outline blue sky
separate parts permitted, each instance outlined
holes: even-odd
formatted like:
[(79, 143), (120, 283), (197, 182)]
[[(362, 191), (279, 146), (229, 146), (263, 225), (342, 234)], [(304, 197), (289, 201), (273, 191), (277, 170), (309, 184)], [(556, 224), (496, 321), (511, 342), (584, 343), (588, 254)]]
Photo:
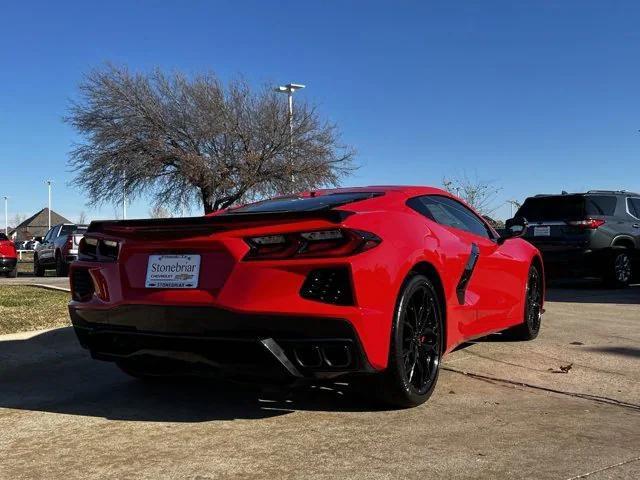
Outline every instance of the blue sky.
[[(576, 191), (592, 188), (640, 189), (640, 2), (586, 1), (405, 1), (401, 2), (345, 1), (285, 2), (263, 1), (10, 2), (3, 5), (0, 19), (0, 196), (10, 195), (10, 217), (17, 212), (29, 214), (46, 205), (45, 178), (55, 180), (53, 209), (74, 220), (83, 209), (93, 218), (114, 217), (115, 206), (88, 207), (83, 193), (67, 185), (72, 176), (66, 163), (72, 144), (80, 139), (62, 120), (84, 72), (109, 61), (143, 71), (157, 66), (193, 73), (212, 70), (225, 80), (241, 73), (254, 84), (298, 82), (308, 86), (298, 95), (318, 104), (323, 115), (340, 125), (345, 142), (357, 147), (360, 170), (344, 183), (354, 185), (401, 183), (439, 185), (444, 176), (467, 174), (492, 181), (502, 189), (496, 199), (498, 217), (507, 218), (511, 210), (503, 202), (542, 192)], [(143, 198), (131, 205), (130, 216), (146, 216), (150, 206)]]

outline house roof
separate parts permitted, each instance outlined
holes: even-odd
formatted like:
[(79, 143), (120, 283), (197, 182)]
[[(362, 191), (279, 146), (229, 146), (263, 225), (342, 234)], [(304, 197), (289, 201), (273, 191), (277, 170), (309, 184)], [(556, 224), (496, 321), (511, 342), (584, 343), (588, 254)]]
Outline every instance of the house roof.
[[(35, 228), (41, 229), (42, 228), (48, 229), (48, 215), (49, 209), (45, 207), (30, 217), (25, 220), (13, 229), (12, 232), (18, 230), (27, 229), (31, 230)], [(51, 209), (51, 226), (62, 223), (72, 223), (67, 219)]]

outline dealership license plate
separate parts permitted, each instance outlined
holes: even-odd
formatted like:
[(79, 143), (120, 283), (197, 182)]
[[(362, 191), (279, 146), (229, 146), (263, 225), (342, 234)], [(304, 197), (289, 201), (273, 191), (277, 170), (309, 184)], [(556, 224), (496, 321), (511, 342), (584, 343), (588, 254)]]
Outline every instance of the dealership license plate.
[(200, 255), (149, 255), (145, 286), (147, 288), (171, 288), (182, 289), (197, 288), (198, 284), (200, 263)]
[(550, 236), (550, 226), (535, 226), (534, 229), (534, 236)]

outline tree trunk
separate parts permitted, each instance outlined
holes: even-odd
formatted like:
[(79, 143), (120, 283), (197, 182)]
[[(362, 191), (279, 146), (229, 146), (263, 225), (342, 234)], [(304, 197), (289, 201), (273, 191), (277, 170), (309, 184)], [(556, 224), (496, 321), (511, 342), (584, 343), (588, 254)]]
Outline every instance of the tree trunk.
[(207, 187), (200, 187), (201, 198), (204, 210), (204, 214), (206, 215), (215, 211), (214, 206), (214, 202), (213, 202), (211, 190)]

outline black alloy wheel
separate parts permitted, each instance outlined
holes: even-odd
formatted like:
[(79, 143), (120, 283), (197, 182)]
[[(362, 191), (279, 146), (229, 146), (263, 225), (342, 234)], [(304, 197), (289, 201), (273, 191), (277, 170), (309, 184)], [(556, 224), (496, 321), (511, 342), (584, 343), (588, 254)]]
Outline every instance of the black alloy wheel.
[(412, 387), (415, 394), (422, 395), (430, 388), (438, 369), (440, 361), (440, 331), (435, 306), (435, 300), (430, 291), (425, 284), (420, 284), (412, 293), (407, 302), (407, 308), (401, 312), (402, 332), (402, 348), (403, 372), (406, 383)]
[(542, 315), (542, 283), (539, 271), (536, 267), (531, 267), (529, 273), (526, 292), (526, 320), (532, 332), (537, 336), (541, 325)]
[(539, 270), (535, 265), (531, 265), (529, 271), (527, 282), (525, 290), (524, 315), (523, 323), (504, 332), (504, 335), (514, 340), (533, 340), (538, 336), (542, 322), (543, 308), (544, 286), (542, 276)]
[(432, 282), (423, 275), (415, 274), (406, 281), (397, 304), (392, 327), (388, 367), (384, 373), (380, 374), (376, 392), (381, 400), (388, 404), (402, 408), (413, 407), (424, 403), (431, 395), (436, 385), (439, 373), (441, 358), (444, 351), (444, 327), (441, 302)]
[(624, 251), (619, 251), (614, 254), (611, 268), (613, 268), (608, 282), (611, 286), (618, 287), (626, 287), (631, 281), (633, 276), (632, 261), (628, 252)]

